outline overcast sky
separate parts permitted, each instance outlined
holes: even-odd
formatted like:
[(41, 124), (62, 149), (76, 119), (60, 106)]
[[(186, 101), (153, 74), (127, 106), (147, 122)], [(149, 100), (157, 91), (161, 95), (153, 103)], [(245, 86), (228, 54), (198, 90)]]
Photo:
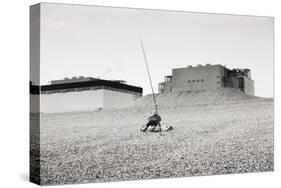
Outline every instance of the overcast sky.
[(158, 91), (158, 83), (164, 80), (164, 75), (170, 75), (173, 68), (185, 67), (189, 65), (205, 64), (207, 63), (224, 65), (229, 68), (249, 68), (252, 72), (252, 78), (255, 82), (256, 96), (273, 97), (273, 19), (268, 17), (242, 16), (195, 13), (187, 12), (140, 10), (135, 9), (113, 8), (43, 3), (41, 9), (41, 77), (40, 84), (47, 84), (50, 80), (82, 75), (84, 76), (98, 77), (106, 73), (102, 79), (119, 79), (126, 80), (129, 84), (144, 87), (144, 94), (151, 93), (150, 87), (139, 39), (142, 38), (150, 68), (154, 89)]

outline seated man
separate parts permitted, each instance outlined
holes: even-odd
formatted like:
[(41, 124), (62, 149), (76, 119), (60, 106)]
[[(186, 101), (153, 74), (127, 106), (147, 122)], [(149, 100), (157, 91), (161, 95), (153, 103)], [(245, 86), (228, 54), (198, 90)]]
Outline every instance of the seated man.
[(148, 126), (152, 126), (153, 127), (151, 131), (155, 131), (154, 130), (158, 125), (160, 126), (161, 117), (159, 116), (157, 112), (154, 112), (154, 114), (148, 118), (148, 123), (144, 126), (146, 127), (144, 127), (140, 130), (144, 132), (150, 127)]

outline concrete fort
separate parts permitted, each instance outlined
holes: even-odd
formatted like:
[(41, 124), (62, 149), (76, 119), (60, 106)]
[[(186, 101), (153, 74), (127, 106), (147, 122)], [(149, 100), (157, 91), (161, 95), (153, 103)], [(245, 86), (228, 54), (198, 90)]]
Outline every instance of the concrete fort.
[(104, 80), (88, 77), (87, 78), (83, 77), (74, 77), (70, 79), (59, 80), (55, 80), (51, 81), (49, 85), (38, 86), (30, 85), (31, 100), (39, 101), (40, 105), (39, 109), (34, 108), (30, 107), (32, 112), (42, 112), (46, 113), (63, 112), (81, 111), (103, 109), (116, 108), (120, 108), (125, 106), (129, 104), (133, 101), (142, 96), (143, 88), (134, 86), (127, 85), (125, 81), (119, 80)]
[(212, 65), (208, 64), (205, 66), (199, 65), (195, 67), (190, 66), (182, 68), (178, 68), (172, 69), (172, 75), (165, 76), (165, 81), (158, 84), (159, 93), (173, 92), (182, 91), (193, 91), (212, 90), (219, 89), (225, 87), (236, 88), (249, 95), (254, 95), (254, 82), (251, 78), (251, 73), (249, 69), (233, 69), (231, 70), (221, 65)]

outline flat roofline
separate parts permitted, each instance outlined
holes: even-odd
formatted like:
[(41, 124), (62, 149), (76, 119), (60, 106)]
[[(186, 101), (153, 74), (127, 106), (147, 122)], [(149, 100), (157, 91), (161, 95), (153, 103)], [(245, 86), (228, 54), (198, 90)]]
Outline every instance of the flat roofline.
[(220, 66), (225, 68), (228, 69), (228, 68), (220, 64), (214, 64), (212, 65), (211, 63), (210, 65), (206, 65), (196, 66), (187, 67), (189, 66), (185, 67), (178, 68), (174, 68), (171, 70), (183, 69), (194, 68), (207, 67)]
[(30, 81), (30, 93), (33, 94), (39, 94), (41, 90), (42, 91), (53, 91), (57, 90), (70, 89), (83, 88), (100, 86), (104, 86), (113, 88), (118, 89), (135, 92), (138, 93), (143, 93), (143, 88), (130, 85), (124, 84), (118, 82), (114, 82), (105, 80), (93, 80), (89, 81), (75, 82), (56, 84), (48, 85), (37, 86), (39, 85), (32, 85)]

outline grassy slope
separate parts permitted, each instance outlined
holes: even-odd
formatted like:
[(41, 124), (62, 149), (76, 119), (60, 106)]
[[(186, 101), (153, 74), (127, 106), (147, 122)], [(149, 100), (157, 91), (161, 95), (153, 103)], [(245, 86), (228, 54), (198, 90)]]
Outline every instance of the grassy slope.
[[(161, 136), (157, 133), (143, 133), (138, 130), (153, 110), (149, 104), (143, 106), (144, 102), (132, 105), (136, 107), (125, 108), (120, 110), (109, 110), (54, 114), (41, 114), (41, 175), (43, 184), (53, 184), (110, 181), (167, 177), (173, 177), (235, 173), (266, 171), (273, 171), (273, 101), (270, 99), (254, 98), (233, 93), (232, 91), (220, 91), (214, 95), (203, 93), (200, 94), (205, 95), (205, 102), (200, 104), (187, 102), (186, 97), (182, 97), (182, 101), (178, 102), (177, 105), (172, 105), (173, 100), (179, 101), (179, 97), (170, 97), (165, 100), (167, 104), (160, 105), (160, 112), (164, 123), (174, 126), (175, 130), (165, 133)], [(189, 95), (189, 99), (194, 101), (197, 96), (192, 93), (193, 98)], [(149, 97), (145, 99), (140, 100), (150, 101)], [(211, 100), (206, 100), (207, 95)]]

